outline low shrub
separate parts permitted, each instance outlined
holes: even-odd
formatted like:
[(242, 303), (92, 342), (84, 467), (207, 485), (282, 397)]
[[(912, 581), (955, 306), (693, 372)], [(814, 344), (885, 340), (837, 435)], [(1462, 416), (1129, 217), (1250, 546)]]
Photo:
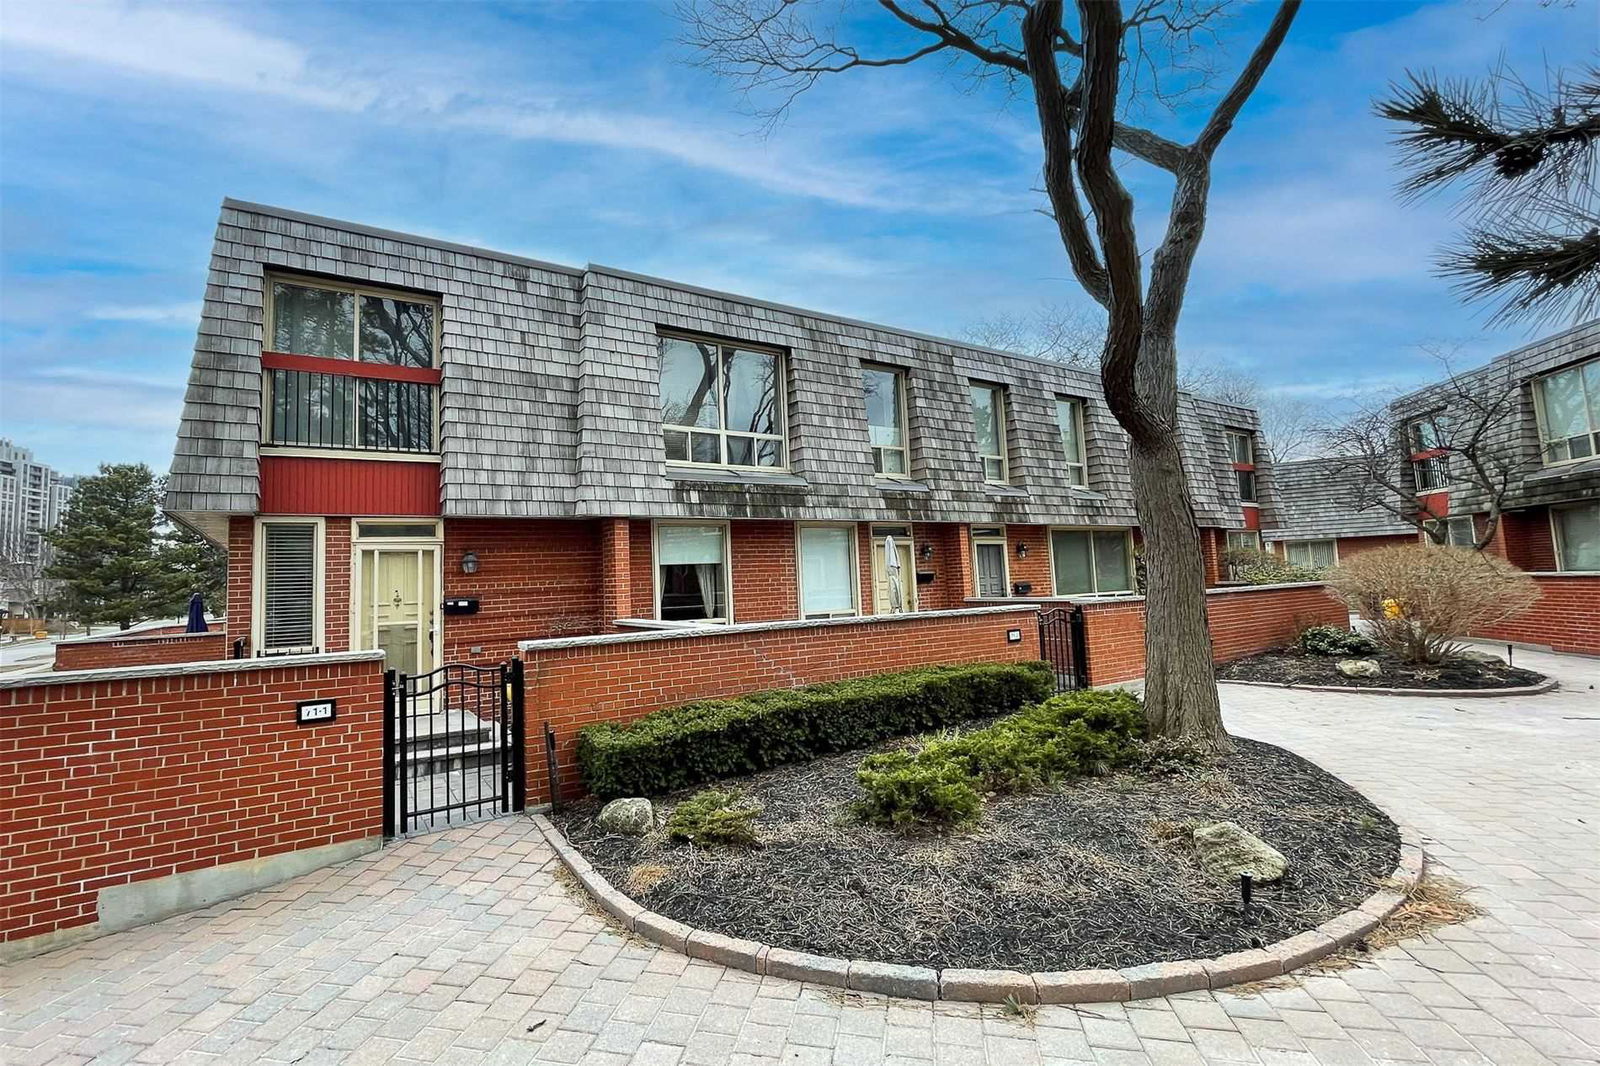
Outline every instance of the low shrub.
[(704, 701), (653, 712), (628, 725), (602, 724), (587, 727), (579, 733), (577, 759), (584, 786), (597, 797), (653, 795), (714, 780), (869, 745), (888, 738), (935, 729), (977, 717), (1011, 711), (1048, 697), (1055, 685), (1051, 666), (1041, 662), (932, 667), (789, 689), (765, 691), (730, 699)]
[(735, 793), (710, 789), (699, 792), (678, 804), (672, 811), (666, 822), (666, 832), (669, 840), (700, 845), (716, 844), (735, 845), (749, 845), (757, 839), (753, 821), (760, 812), (758, 807), (739, 803)]
[(1071, 693), (1057, 696), (1003, 719), (986, 728), (958, 735), (930, 738), (916, 748), (873, 754), (864, 759), (857, 775), (864, 794), (857, 811), (867, 821), (901, 827), (925, 823), (956, 825), (974, 822), (981, 812), (981, 792), (1025, 792), (1073, 775), (1101, 772), (1132, 761), (1145, 726), (1138, 698), (1121, 690)]
[(1407, 663), (1438, 663), (1460, 654), (1459, 638), (1521, 612), (1538, 600), (1540, 592), (1532, 578), (1501, 557), (1466, 548), (1410, 545), (1379, 549), (1354, 555), (1330, 573), (1329, 584), (1338, 596), (1370, 624), (1374, 641)]
[(1339, 626), (1321, 625), (1308, 627), (1299, 634), (1298, 641), (1301, 648), (1313, 654), (1334, 657), (1349, 657), (1372, 654), (1377, 648), (1376, 643), (1364, 635)]

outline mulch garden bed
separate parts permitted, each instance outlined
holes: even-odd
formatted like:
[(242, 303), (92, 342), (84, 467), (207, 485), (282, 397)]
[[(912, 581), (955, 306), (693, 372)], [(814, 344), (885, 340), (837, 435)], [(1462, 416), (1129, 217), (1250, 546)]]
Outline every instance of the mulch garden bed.
[[(752, 848), (706, 848), (669, 843), (658, 826), (689, 790), (656, 800), (657, 829), (640, 838), (607, 834), (594, 824), (600, 804), (587, 800), (553, 816), (560, 829), (598, 870), (643, 906), (698, 928), (816, 954), (917, 965), (1043, 971), (1125, 966), (1225, 954), (1303, 932), (1360, 903), (1395, 868), (1398, 831), (1385, 815), (1344, 782), (1284, 749), (1241, 738), (1232, 754), (1167, 772), (1125, 773), (1070, 781), (1052, 790), (988, 799), (981, 823), (967, 832), (907, 834), (860, 823), (853, 815), (861, 750), (721, 782), (763, 809), (757, 821), (760, 842)], [(1195, 861), (1185, 822), (1235, 820), (1287, 855), (1291, 869), (1279, 883), (1257, 886), (1251, 915), (1242, 916), (1238, 887), (1206, 878)]]
[(1539, 684), (1547, 679), (1542, 674), (1500, 663), (1487, 663), (1466, 659), (1457, 659), (1438, 664), (1422, 665), (1403, 662), (1391, 655), (1383, 652), (1350, 657), (1377, 661), (1382, 673), (1375, 677), (1347, 677), (1336, 668), (1341, 657), (1324, 656), (1290, 646), (1220, 665), (1216, 675), (1222, 680), (1271, 682), (1286, 685), (1339, 686), (1353, 689), (1380, 688), (1430, 690), (1518, 688)]

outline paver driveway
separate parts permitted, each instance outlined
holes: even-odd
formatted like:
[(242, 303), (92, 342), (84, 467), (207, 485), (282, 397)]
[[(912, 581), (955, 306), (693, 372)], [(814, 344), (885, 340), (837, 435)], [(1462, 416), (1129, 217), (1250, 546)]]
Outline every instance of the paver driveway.
[(1384, 952), (1364, 966), (1255, 996), (1205, 992), (1124, 1005), (1042, 1008), (1031, 1026), (975, 1006), (892, 1001), (726, 971), (619, 935), (590, 914), (554, 880), (551, 856), (527, 821), (516, 817), (418, 839), (226, 905), (16, 964), (0, 972), (0, 1062), (214, 1062), (953, 1063), (1439, 1062), (1499, 1064), (1600, 1061), (1600, 691), (1600, 661), (1526, 654), (1518, 660), (1561, 677), (1563, 692), (1524, 700), (1383, 698), (1224, 687), (1229, 725), (1237, 732), (1287, 745), (1340, 774), (1423, 832), (1433, 860), (1472, 885), (1488, 916)]

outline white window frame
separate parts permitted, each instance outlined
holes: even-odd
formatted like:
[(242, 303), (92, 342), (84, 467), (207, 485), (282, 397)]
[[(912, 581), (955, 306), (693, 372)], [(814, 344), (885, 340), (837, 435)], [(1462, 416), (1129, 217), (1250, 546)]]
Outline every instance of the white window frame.
[[(872, 362), (862, 362), (861, 371), (872, 371), (894, 375), (897, 397), (897, 406), (900, 417), (900, 432), (903, 445), (898, 448), (870, 444), (870, 421), (869, 426), (869, 452), (874, 457), (874, 478), (896, 480), (911, 480), (911, 437), (909, 427), (909, 413), (907, 372), (901, 368)], [(883, 465), (877, 457), (878, 452), (898, 451), (902, 453), (904, 472), (895, 473), (877, 469)]]
[[(1077, 598), (1100, 596), (1127, 595), (1136, 591), (1138, 579), (1131, 527), (1076, 526), (1056, 525), (1047, 528), (1047, 546), (1052, 594), (1056, 596), (1069, 596)], [(1098, 587), (1098, 569), (1096, 565), (1096, 550), (1093, 533), (1122, 533), (1130, 588), (1119, 590), (1096, 590), (1086, 593), (1067, 593), (1059, 590), (1056, 583), (1055, 550), (1054, 536), (1055, 532), (1076, 532), (1088, 534), (1091, 579)]]
[[(1240, 464), (1255, 465), (1254, 434), (1246, 431), (1229, 429), (1225, 431), (1228, 438), (1228, 449), (1231, 463)], [(1244, 444), (1244, 451), (1249, 458), (1239, 459), (1235, 453), (1234, 442), (1242, 440)]]
[[(314, 648), (326, 653), (326, 519), (319, 516), (270, 515), (255, 517), (253, 531), (251, 621), (250, 636), (252, 657), (308, 653)], [(264, 647), (266, 583), (265, 530), (266, 525), (304, 525), (314, 527), (313, 548), (313, 645), (298, 649), (268, 649)]]
[[(1588, 385), (1584, 378), (1583, 369), (1592, 363), (1600, 362), (1600, 356), (1596, 356), (1565, 366), (1533, 378), (1532, 384), (1540, 460), (1543, 466), (1557, 466), (1589, 461), (1600, 458), (1600, 427), (1589, 420), (1589, 398)], [(1573, 437), (1560, 437), (1559, 442), (1568, 449), (1569, 458), (1552, 460), (1548, 457), (1550, 447), (1557, 442), (1547, 436), (1547, 422), (1545, 408), (1544, 385), (1552, 378), (1567, 372), (1576, 372), (1582, 397), (1592, 452), (1589, 456), (1570, 457), (1570, 447), (1568, 443)]]
[[(738, 342), (674, 331), (660, 331), (658, 335), (658, 370), (661, 366), (660, 343), (669, 340), (701, 345), (714, 345), (717, 349), (716, 376), (719, 426), (715, 428), (686, 426), (659, 421), (660, 443), (665, 455), (664, 434), (668, 431), (714, 435), (718, 438), (719, 453), (725, 461), (729, 453), (728, 436), (750, 438), (756, 441), (777, 441), (780, 463), (772, 466), (701, 462), (690, 459), (664, 459), (667, 467), (747, 471), (770, 473), (787, 472), (790, 468), (788, 440), (788, 399), (787, 358), (782, 350), (766, 345)], [(772, 356), (775, 360), (774, 379), (777, 391), (774, 408), (780, 432), (776, 434), (761, 434), (727, 428), (727, 398), (725, 362), (728, 348)], [(659, 371), (656, 384), (659, 417), (661, 378)], [(691, 442), (688, 454), (693, 455)]]
[[(1011, 474), (1009, 459), (1010, 436), (1008, 421), (1008, 390), (1006, 386), (978, 380), (968, 380), (968, 405), (974, 431), (975, 452), (986, 483), (1009, 485)], [(983, 443), (976, 438), (977, 427), (975, 414), (972, 410), (971, 392), (975, 389), (986, 389), (992, 394), (994, 405), (994, 415), (999, 432), (999, 455), (982, 451)], [(1001, 475), (998, 479), (988, 477), (987, 462), (992, 459), (999, 459)]]
[[(429, 305), (433, 308), (431, 346), (432, 366), (424, 369), (441, 370), (442, 354), (440, 349), (442, 304), (438, 296), (404, 290), (303, 276), (289, 272), (268, 270), (264, 275), (263, 284), (264, 317), (263, 350), (277, 354), (300, 355), (316, 358), (328, 358), (360, 365), (388, 366), (393, 364), (365, 361), (360, 358), (360, 297), (365, 296)], [(297, 287), (352, 294), (357, 298), (353, 327), (353, 357), (348, 360), (324, 356), (312, 356), (308, 353), (279, 352), (271, 345), (276, 331), (276, 311), (274, 286), (279, 283)]]
[(1572, 504), (1551, 506), (1548, 510), (1552, 541), (1557, 571), (1572, 573), (1592, 573), (1600, 571), (1569, 569), (1566, 564), (1564, 542), (1561, 529), (1556, 519), (1557, 512), (1592, 507), (1600, 509), (1600, 501), (1589, 501)]
[[(731, 525), (728, 520), (668, 519), (652, 520), (651, 545), (651, 560), (654, 604), (653, 615), (654, 620), (670, 625), (698, 626), (732, 624), (735, 617)], [(665, 526), (721, 527), (723, 535), (723, 564), (726, 583), (726, 618), (691, 621), (669, 621), (661, 618), (661, 604), (662, 588), (660, 570), (659, 530)]]
[(1283, 542), (1284, 550), (1284, 559), (1289, 565), (1304, 566), (1311, 568), (1319, 568), (1314, 559), (1310, 559), (1305, 563), (1297, 563), (1292, 556), (1292, 550), (1296, 547), (1306, 547), (1309, 556), (1311, 545), (1327, 543), (1332, 547), (1332, 562), (1328, 565), (1337, 566), (1339, 561), (1338, 538), (1316, 538), (1304, 540)]
[[(847, 617), (860, 617), (862, 613), (859, 548), (859, 533), (855, 523), (843, 522), (796, 522), (795, 527), (796, 580), (798, 617), (802, 620)], [(802, 535), (805, 529), (838, 529), (847, 532), (850, 551), (850, 580), (853, 606), (850, 611), (806, 614), (805, 607)]]
[[(1009, 569), (1009, 556), (1010, 552), (1006, 527), (1000, 526), (969, 526), (969, 538), (971, 543), (973, 584), (974, 595), (985, 598), (994, 598), (983, 593), (978, 587), (978, 550), (980, 546), (999, 546), (1001, 553), (1003, 586), (999, 597), (1010, 597), (1012, 588)], [(979, 529), (986, 530), (998, 530), (998, 533), (978, 533)]]
[[(1430, 527), (1444, 527), (1445, 539), (1442, 545), (1426, 532), (1424, 538), (1427, 544), (1433, 546), (1474, 548), (1476, 544), (1477, 534), (1476, 522), (1472, 515), (1458, 515), (1429, 521), (1425, 524)], [(1459, 523), (1468, 523), (1470, 540), (1465, 544), (1459, 544), (1455, 542), (1453, 530), (1459, 527)]]
[(1062, 409), (1064, 405), (1069, 409), (1069, 417), (1072, 421), (1074, 437), (1077, 444), (1077, 455), (1067, 454), (1065, 438), (1061, 439), (1062, 449), (1065, 459), (1068, 483), (1077, 487), (1087, 487), (1087, 444), (1085, 434), (1085, 415), (1086, 401), (1079, 397), (1056, 395), (1055, 400), (1058, 438), (1061, 432)]

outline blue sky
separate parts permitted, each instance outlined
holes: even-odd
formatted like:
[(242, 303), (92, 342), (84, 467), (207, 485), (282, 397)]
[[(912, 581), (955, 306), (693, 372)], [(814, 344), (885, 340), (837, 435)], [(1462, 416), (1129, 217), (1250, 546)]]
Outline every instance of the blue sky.
[[(935, 333), (956, 335), (978, 320), (1082, 301), (1037, 194), (1039, 151), (1029, 103), (992, 84), (974, 89), (939, 63), (836, 77), (802, 98), (769, 136), (728, 86), (688, 64), (669, 3), (73, 3), (9, 0), (0, 14), (0, 431), (72, 473), (109, 461), (169, 462), (218, 202), (227, 195), (574, 264), (596, 262)], [(1184, 356), (1248, 370), (1274, 392), (1334, 407), (1365, 391), (1422, 382), (1438, 373), (1423, 344), (1460, 345), (1463, 359), (1482, 359), (1530, 338), (1526, 329), (1490, 330), (1428, 270), (1431, 251), (1453, 233), (1447, 203), (1397, 204), (1387, 131), (1371, 114), (1371, 99), (1409, 66), (1477, 76), (1503, 58), (1530, 77), (1592, 57), (1597, 37), (1597, 0), (1550, 8), (1527, 2), (1309, 2), (1273, 70), (1218, 158), (1210, 222), (1179, 336)], [(1140, 217), (1142, 244), (1154, 246), (1167, 188), (1158, 175), (1130, 167), (1127, 180), (1157, 209)], [(1247, 6), (1224, 35), (1236, 62), (1269, 12)], [(1151, 117), (1162, 129), (1183, 130), (1186, 118)], [(846, 21), (864, 21), (871, 8), (845, 7)]]

